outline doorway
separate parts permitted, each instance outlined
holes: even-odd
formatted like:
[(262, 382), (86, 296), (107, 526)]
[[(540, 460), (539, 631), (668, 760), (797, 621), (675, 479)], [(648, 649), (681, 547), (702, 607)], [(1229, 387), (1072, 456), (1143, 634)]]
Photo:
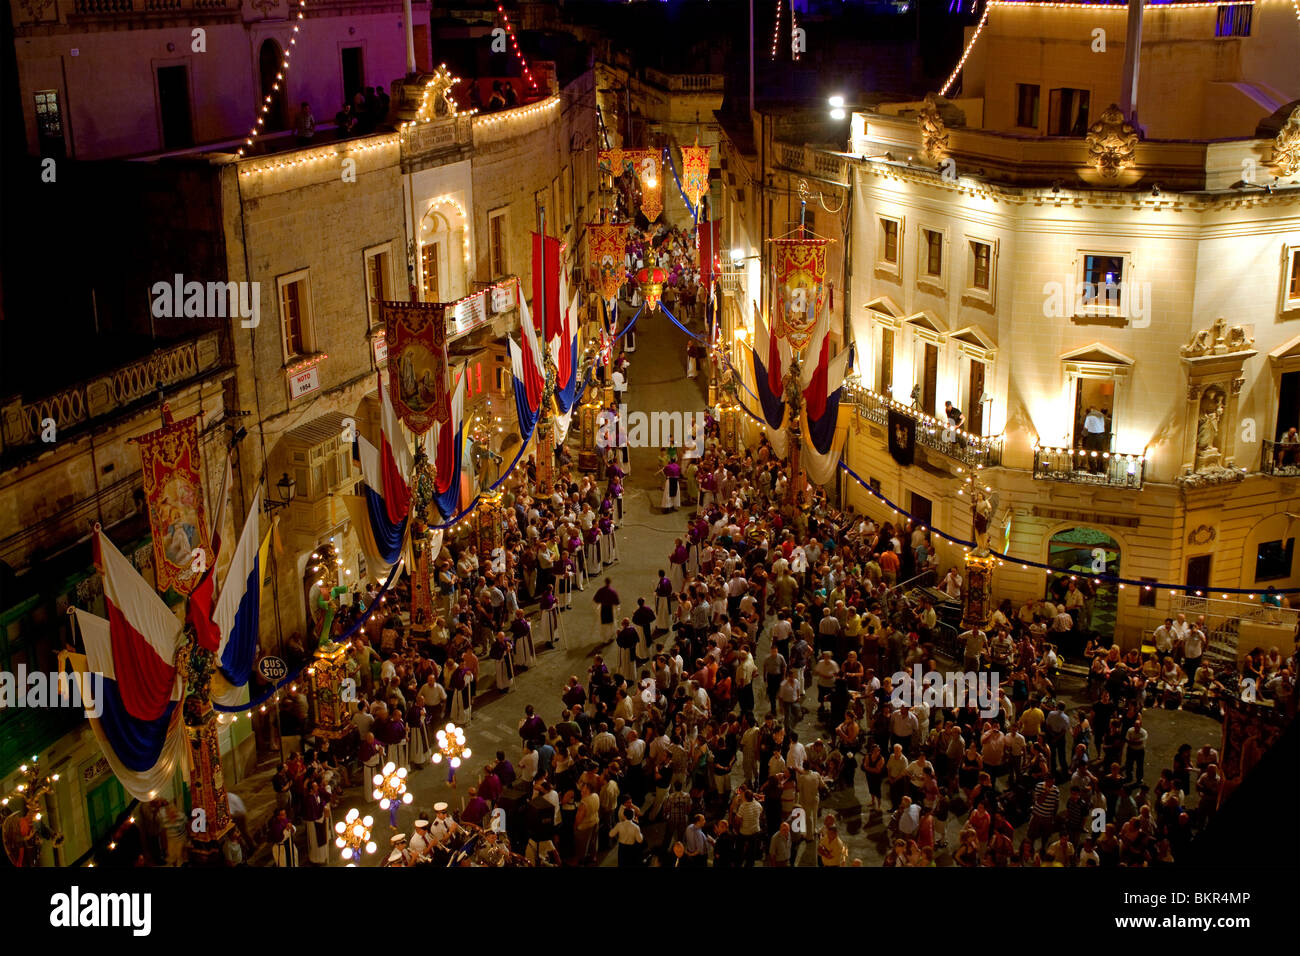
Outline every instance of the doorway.
[(1108, 379), (1079, 378), (1076, 383), (1076, 397), (1073, 428), (1073, 447), (1078, 448), (1084, 447), (1084, 436), (1086, 435), (1085, 420), (1091, 407), (1099, 410), (1104, 418), (1105, 428), (1097, 450), (1114, 452), (1112, 445), (1112, 437), (1114, 428), (1113, 415), (1115, 389), (1114, 380)]
[(892, 398), (895, 331), (890, 328), (881, 328), (881, 349), (877, 393)]
[(363, 50), (360, 46), (346, 47), (341, 50), (341, 56), (344, 104), (350, 104), (355, 94), (363, 91), (364, 80), (363, 57)]
[(1192, 557), (1188, 559), (1187, 568), (1186, 584), (1193, 592), (1198, 591), (1205, 592), (1209, 585), (1212, 561), (1213, 555), (1207, 554)]
[[(285, 92), (282, 84), (278, 84), (276, 77), (280, 71), (283, 55), (281, 48), (275, 40), (267, 39), (262, 44), (259, 51), (259, 74), (262, 102), (268, 106), (264, 127), (269, 132), (283, 131), (287, 125), (287, 112), (285, 106)], [(270, 97), (270, 103), (266, 102), (266, 97)]]
[(1292, 371), (1281, 374), (1279, 385), (1278, 412), (1274, 440), (1278, 441), (1292, 427), (1300, 427), (1300, 371)]
[(922, 394), (922, 410), (926, 415), (936, 415), (938, 346), (931, 343), (925, 343), (923, 357)]
[(1085, 595), (1085, 605), (1078, 617), (1078, 637), (1094, 636), (1100, 639), (1110, 640), (1115, 632), (1118, 605), (1116, 585), (1105, 581), (1094, 583), (1094, 578), (1103, 574), (1115, 578), (1121, 577), (1121, 553), (1118, 543), (1106, 533), (1093, 528), (1077, 527), (1060, 531), (1053, 535), (1049, 542), (1047, 563), (1056, 573), (1048, 577), (1044, 595), (1059, 604), (1063, 601), (1071, 580)]
[(187, 64), (158, 67), (156, 73), (163, 145), (164, 149), (179, 149), (194, 146), (194, 141)]
[(984, 394), (986, 366), (982, 361), (970, 360), (970, 367), (967, 393), (966, 426), (965, 430), (974, 435), (983, 436), (984, 432), (983, 413), (984, 404), (981, 400)]

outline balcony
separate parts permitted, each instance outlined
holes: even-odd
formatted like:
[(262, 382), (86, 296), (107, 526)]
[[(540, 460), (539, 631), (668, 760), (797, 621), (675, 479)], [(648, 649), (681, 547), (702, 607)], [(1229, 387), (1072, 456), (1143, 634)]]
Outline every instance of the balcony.
[(1262, 445), (1260, 473), (1270, 475), (1288, 477), (1300, 477), (1300, 443), (1287, 443), (1264, 440)]
[(644, 73), (646, 82), (671, 92), (700, 93), (722, 93), (725, 86), (725, 76), (721, 74), (669, 74), (653, 68), (647, 68)]
[(240, 8), (237, 0), (71, 0), (70, 16), (92, 18), (174, 15), (185, 12), (202, 14), (207, 13), (237, 13)]
[(845, 389), (849, 400), (855, 404), (859, 415), (883, 427), (888, 425), (888, 415), (891, 408), (916, 422), (916, 443), (971, 468), (1000, 466), (1002, 458), (1002, 440), (1000, 435), (988, 437), (951, 429), (941, 420), (868, 389), (846, 384)]
[(159, 387), (172, 388), (221, 369), (220, 331), (213, 330), (158, 350), (144, 358), (33, 401), (26, 401), (20, 396), (0, 410), (0, 448), (6, 455), (36, 447), (45, 447), (42, 437), (45, 421), (53, 420), (58, 436), (93, 420), (121, 412), (139, 400), (157, 397)]
[(1077, 449), (1035, 446), (1033, 479), (1049, 480), (1137, 490), (1143, 487), (1146, 463), (1145, 453), (1131, 454), (1089, 451)]

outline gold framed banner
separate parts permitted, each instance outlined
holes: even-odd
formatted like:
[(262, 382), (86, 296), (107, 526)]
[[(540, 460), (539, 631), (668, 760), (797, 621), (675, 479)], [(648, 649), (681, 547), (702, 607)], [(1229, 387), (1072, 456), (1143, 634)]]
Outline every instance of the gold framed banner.
[(214, 560), (204, 509), (197, 414), (173, 424), (169, 411), (164, 407), (165, 426), (135, 440), (140, 449), (143, 485), (148, 508), (154, 555), (156, 589), (162, 593), (172, 588), (180, 595), (190, 595)]
[(388, 346), (388, 366), (392, 405), (402, 421), (419, 437), (428, 431), (436, 421), (447, 421), (450, 415), (447, 381), (447, 364), (445, 303), (430, 303), (380, 301), (380, 313)]
[(682, 162), (681, 188), (693, 207), (698, 207), (701, 199), (708, 190), (708, 185), (710, 162), (710, 146), (681, 146)]
[(633, 171), (641, 186), (641, 211), (649, 222), (654, 222), (663, 211), (662, 187), (662, 154), (660, 149), (615, 149), (598, 151), (598, 168), (616, 177), (627, 171)]
[(599, 289), (602, 299), (607, 301), (616, 297), (627, 277), (626, 260), (627, 224), (589, 223), (587, 227), (588, 258), (591, 263), (592, 283)]
[(786, 339), (794, 350), (801, 351), (809, 344), (816, 319), (825, 305), (827, 293), (825, 281), (826, 247), (833, 240), (806, 238), (770, 239), (773, 249), (773, 329), (776, 335)]

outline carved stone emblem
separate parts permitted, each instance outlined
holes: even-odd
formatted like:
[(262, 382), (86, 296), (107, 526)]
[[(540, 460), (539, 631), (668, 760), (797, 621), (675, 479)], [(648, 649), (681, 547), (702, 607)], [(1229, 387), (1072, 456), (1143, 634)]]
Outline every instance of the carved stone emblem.
[(1188, 543), (1199, 545), (1207, 544), (1215, 540), (1217, 533), (1216, 529), (1211, 526), (1202, 524), (1195, 529), (1189, 534)]
[(1292, 176), (1300, 171), (1300, 107), (1296, 107), (1275, 138), (1273, 146), (1273, 156), (1270, 166), (1278, 176)]
[(1105, 178), (1117, 178), (1122, 171), (1134, 165), (1136, 148), (1139, 138), (1136, 129), (1125, 120), (1117, 105), (1112, 104), (1101, 115), (1098, 121), (1089, 127), (1086, 138), (1090, 162)]
[(1196, 357), (1208, 355), (1218, 355), (1246, 350), (1253, 344), (1254, 340), (1242, 326), (1227, 327), (1224, 318), (1218, 317), (1210, 328), (1197, 331), (1187, 345), (1180, 347), (1180, 354), (1185, 357)]
[(924, 99), (924, 105), (917, 117), (918, 124), (921, 134), (923, 155), (935, 162), (940, 162), (948, 156), (949, 135), (940, 115), (935, 93), (927, 93)]

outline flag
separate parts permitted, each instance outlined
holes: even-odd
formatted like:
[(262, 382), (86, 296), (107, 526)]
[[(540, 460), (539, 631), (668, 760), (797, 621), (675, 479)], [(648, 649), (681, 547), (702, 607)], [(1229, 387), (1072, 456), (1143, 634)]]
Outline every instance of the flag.
[(391, 389), (385, 386), (383, 375), (379, 375), (379, 394), (381, 410), (380, 423), (380, 463), (382, 471), (382, 483), (375, 489), (382, 492), (389, 520), (394, 523), (404, 522), (409, 512), (411, 497), (410, 483), (414, 466), (412, 453), (401, 428), (400, 420), (391, 401)]
[(543, 340), (549, 343), (560, 331), (562, 302), (560, 293), (561, 273), (560, 240), (534, 232), (532, 236), (532, 279), (533, 287), (532, 308), (537, 317)]
[(259, 547), (259, 517), (262, 510), (262, 491), (260, 487), (254, 497), (213, 614), (220, 638), (216, 654), (221, 673), (234, 689), (245, 686), (259, 655), (261, 572), (267, 565), (266, 554), (270, 539), (269, 532)]
[(353, 448), (354, 459), (358, 462), (362, 476), (360, 495), (344, 496), (345, 504), (354, 520), (354, 525), (362, 541), (363, 549), (369, 558), (377, 564), (392, 566), (400, 555), (402, 542), (407, 524), (405, 513), (399, 521), (391, 520), (389, 503), (385, 494), (384, 473), (381, 450), (359, 433), (355, 438)]
[(437, 474), (435, 502), (444, 519), (449, 521), (459, 512), (461, 501), (461, 474), (464, 438), (464, 405), (466, 382), (469, 373), (465, 367), (457, 377), (450, 402), (451, 416), (449, 422), (438, 422), (437, 447), (435, 465)]
[(112, 622), (80, 609), (73, 609), (86, 655), (60, 653), (59, 658), (60, 671), (66, 661), (71, 661), (85, 700), (88, 683), (98, 694), (95, 704), (101, 711), (97, 718), (88, 716), (91, 728), (112, 770), (124, 788), (139, 801), (150, 801), (169, 785), (178, 770), (188, 766), (189, 747), (180, 705), (182, 682), (174, 679), (158, 714), (151, 719), (140, 719), (132, 715), (127, 703), (131, 681), (128, 675), (134, 668), (133, 662), (116, 656)]
[(173, 588), (178, 594), (188, 595), (201, 581), (209, 565), (215, 565), (204, 508), (197, 414), (174, 424), (165, 412), (167, 424), (136, 439), (140, 450), (143, 482), (153, 543), (156, 588), (161, 593)]
[(852, 359), (853, 347), (846, 349), (832, 359), (826, 359), (828, 345), (823, 345), (818, 369), (814, 372), (810, 385), (803, 391), (808, 433), (814, 447), (820, 455), (830, 454), (838, 419), (838, 410), (843, 380)]
[(916, 423), (915, 419), (891, 407), (888, 412), (888, 437), (890, 454), (900, 465), (909, 466), (913, 464), (914, 456)]
[(769, 427), (779, 429), (785, 414), (784, 386), (783, 382), (790, 360), (788, 346), (769, 330), (760, 313), (756, 309), (754, 339), (751, 349), (756, 387), (764, 418)]
[(825, 370), (825, 362), (829, 354), (829, 309), (823, 309), (809, 334), (800, 376), (800, 385), (803, 390), (807, 390), (819, 369)]
[(527, 305), (521, 293), (520, 298), (521, 352), (523, 377), (516, 376), (524, 385), (529, 409), (535, 413), (540, 410), (542, 396), (545, 389), (545, 369), (539, 340)]
[(445, 421), (449, 410), (446, 405), (448, 364), (446, 334), (446, 305), (441, 303), (395, 302), (380, 301), (380, 315), (384, 324), (390, 385), (389, 398), (396, 413), (417, 436), (424, 435), (435, 421)]
[(175, 662), (177, 652), (182, 642), (182, 624), (102, 530), (97, 527), (93, 541), (94, 563), (102, 578), (116, 680), (126, 713), (137, 720), (152, 721), (163, 716), (178, 684)]
[(706, 221), (698, 223), (696, 230), (698, 253), (698, 261), (701, 279), (710, 283), (721, 271), (720, 230), (720, 221)]

